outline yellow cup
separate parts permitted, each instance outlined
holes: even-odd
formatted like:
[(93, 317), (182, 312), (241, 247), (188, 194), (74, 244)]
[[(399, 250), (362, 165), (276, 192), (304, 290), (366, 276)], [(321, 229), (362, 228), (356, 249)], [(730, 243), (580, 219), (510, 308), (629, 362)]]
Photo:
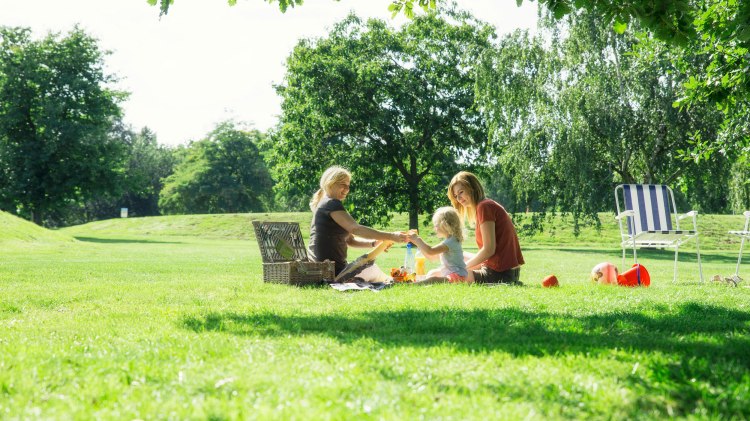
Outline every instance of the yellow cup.
[(425, 273), (425, 257), (420, 255), (415, 257), (415, 271), (416, 275), (424, 275)]

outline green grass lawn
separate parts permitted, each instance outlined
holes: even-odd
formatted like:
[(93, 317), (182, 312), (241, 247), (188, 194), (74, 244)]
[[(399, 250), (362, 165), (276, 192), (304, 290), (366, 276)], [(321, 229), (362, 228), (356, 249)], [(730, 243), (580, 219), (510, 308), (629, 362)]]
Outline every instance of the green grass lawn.
[[(589, 272), (596, 263), (610, 261), (621, 267), (617, 228), (610, 214), (602, 214), (603, 231), (586, 228), (575, 238), (568, 220), (557, 220), (555, 232), (521, 238), (526, 264), (521, 271), (525, 287), (487, 287), (462, 285), (398, 286), (379, 292), (340, 293), (329, 288), (301, 288), (262, 283), (262, 264), (250, 223), (252, 219), (300, 221), (306, 234), (311, 214), (208, 215), (108, 220), (51, 232), (0, 213), (5, 232), (0, 233), (0, 419), (511, 419), (750, 418), (750, 287), (731, 288), (708, 280), (713, 274), (733, 274), (740, 244), (725, 231), (742, 228), (742, 216), (701, 215), (703, 271), (707, 281), (699, 284), (694, 244), (681, 251), (678, 283), (672, 283), (673, 253), (651, 250), (638, 255), (652, 276), (652, 288), (631, 289), (590, 284)], [(396, 246), (379, 263), (384, 269), (401, 264), (404, 246)], [(557, 274), (562, 287), (547, 290), (539, 284), (547, 274)], [(388, 229), (405, 228), (406, 218), (399, 215)], [(740, 271), (750, 278), (750, 255)], [(425, 231), (428, 243), (437, 240)]]

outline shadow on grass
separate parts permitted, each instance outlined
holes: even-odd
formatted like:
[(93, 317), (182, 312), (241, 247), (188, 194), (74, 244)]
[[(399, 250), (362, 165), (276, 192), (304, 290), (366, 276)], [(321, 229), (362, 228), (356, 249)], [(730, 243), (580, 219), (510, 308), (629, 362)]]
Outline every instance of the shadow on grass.
[[(376, 341), (381, 347), (451, 347), (461, 352), (472, 353), (500, 350), (517, 356), (574, 355), (608, 358), (612, 350), (633, 351), (642, 368), (622, 378), (623, 384), (635, 391), (636, 399), (631, 408), (633, 414), (660, 414), (665, 417), (714, 414), (720, 418), (747, 419), (750, 415), (750, 406), (745, 404), (750, 388), (750, 359), (747, 352), (750, 346), (750, 312), (694, 303), (688, 303), (671, 308), (655, 308), (662, 313), (653, 315), (635, 311), (584, 315), (576, 315), (529, 311), (513, 308), (490, 310), (410, 310), (366, 312), (349, 316), (341, 314), (303, 315), (281, 315), (268, 312), (244, 314), (218, 313), (183, 318), (182, 327), (197, 332), (221, 332), (226, 334), (253, 337), (280, 337), (312, 335), (324, 335), (347, 345), (365, 337)], [(656, 354), (653, 359), (647, 355)]]
[(75, 237), (78, 241), (97, 243), (115, 244), (119, 243), (124, 244), (130, 243), (139, 244), (182, 244), (181, 242), (171, 241), (159, 241), (155, 240), (135, 239), (116, 239), (108, 238), (86, 237)]
[(527, 311), (511, 308), (492, 310), (406, 310), (362, 313), (352, 316), (334, 314), (314, 315), (300, 315), (213, 313), (198, 317), (187, 317), (181, 322), (185, 328), (198, 332), (209, 331), (248, 336), (326, 335), (346, 344), (362, 338), (370, 338), (386, 346), (421, 346), (426, 347), (446, 345), (468, 352), (502, 350), (517, 355), (552, 355), (562, 353), (589, 353), (614, 349), (631, 349), (745, 360), (750, 368), (746, 350), (750, 348), (748, 329), (750, 313), (693, 303), (688, 303), (662, 315), (652, 316), (636, 312), (625, 312), (579, 316)]

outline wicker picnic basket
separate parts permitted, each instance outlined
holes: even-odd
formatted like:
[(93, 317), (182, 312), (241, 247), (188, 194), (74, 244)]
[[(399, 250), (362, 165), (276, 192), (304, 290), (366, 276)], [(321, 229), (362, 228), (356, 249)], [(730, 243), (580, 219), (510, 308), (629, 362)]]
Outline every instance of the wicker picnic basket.
[(274, 222), (252, 221), (257, 241), (262, 255), (263, 265), (263, 278), (264, 282), (280, 283), (294, 285), (313, 285), (331, 282), (335, 277), (335, 265), (333, 261), (313, 262), (309, 260), (305, 246), (298, 223), (286, 222)]

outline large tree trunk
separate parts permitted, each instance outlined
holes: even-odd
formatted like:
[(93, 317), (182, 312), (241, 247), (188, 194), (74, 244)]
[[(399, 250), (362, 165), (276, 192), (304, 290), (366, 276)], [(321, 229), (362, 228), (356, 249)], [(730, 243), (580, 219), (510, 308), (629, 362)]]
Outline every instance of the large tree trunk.
[(410, 158), (410, 167), (409, 169), (410, 173), (407, 179), (409, 199), (409, 229), (418, 229), (418, 219), (420, 206), (419, 205), (419, 183), (421, 179), (418, 174), (416, 158), (412, 155)]
[(36, 224), (40, 226), (42, 226), (43, 216), (41, 211), (32, 211), (31, 218), (32, 216), (32, 221)]
[(409, 200), (410, 204), (409, 209), (409, 229), (418, 229), (419, 204), (418, 189), (418, 184), (412, 185), (410, 182), (409, 191)]

